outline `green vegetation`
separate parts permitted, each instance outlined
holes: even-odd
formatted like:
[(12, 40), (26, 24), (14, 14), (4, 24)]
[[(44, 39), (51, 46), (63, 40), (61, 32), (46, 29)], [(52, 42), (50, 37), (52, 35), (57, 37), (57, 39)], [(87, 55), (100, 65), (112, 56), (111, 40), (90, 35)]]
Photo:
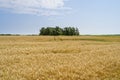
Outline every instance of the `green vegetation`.
[(68, 36), (79, 35), (79, 31), (78, 28), (70, 27), (61, 28), (57, 26), (55, 28), (53, 27), (46, 27), (48, 28), (42, 27), (40, 30), (40, 34), (38, 35), (67, 35)]

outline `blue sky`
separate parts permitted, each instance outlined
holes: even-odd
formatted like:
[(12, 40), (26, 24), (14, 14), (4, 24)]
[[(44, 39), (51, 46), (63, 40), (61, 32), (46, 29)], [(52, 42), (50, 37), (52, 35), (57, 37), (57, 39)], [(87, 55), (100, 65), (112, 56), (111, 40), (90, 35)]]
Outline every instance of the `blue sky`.
[(64, 27), (68, 26), (72, 26), (80, 28), (79, 29), (81, 34), (120, 34), (120, 0), (0, 0), (0, 34), (38, 34), (41, 27), (56, 26)]

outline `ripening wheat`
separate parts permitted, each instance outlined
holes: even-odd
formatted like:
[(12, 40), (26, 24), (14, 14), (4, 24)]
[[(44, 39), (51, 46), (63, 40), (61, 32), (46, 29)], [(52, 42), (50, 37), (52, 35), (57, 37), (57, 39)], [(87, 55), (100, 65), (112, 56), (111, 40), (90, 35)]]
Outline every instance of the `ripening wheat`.
[(50, 36), (1, 36), (0, 39), (0, 80), (120, 80), (120, 36), (72, 36), (66, 37), (68, 36), (58, 36), (54, 37)]

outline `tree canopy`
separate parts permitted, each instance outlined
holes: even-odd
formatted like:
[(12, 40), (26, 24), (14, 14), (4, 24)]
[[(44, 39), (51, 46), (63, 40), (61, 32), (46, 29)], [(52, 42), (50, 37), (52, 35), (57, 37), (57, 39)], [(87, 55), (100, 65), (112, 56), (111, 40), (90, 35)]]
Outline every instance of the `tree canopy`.
[(52, 35), (50, 36), (55, 35), (53, 36), (62, 35), (69, 35), (67, 36), (79, 35), (79, 31), (78, 28), (73, 27), (69, 27), (61, 28), (58, 26), (54, 27), (45, 27), (47, 28), (43, 27), (40, 29), (40, 34), (38, 35)]

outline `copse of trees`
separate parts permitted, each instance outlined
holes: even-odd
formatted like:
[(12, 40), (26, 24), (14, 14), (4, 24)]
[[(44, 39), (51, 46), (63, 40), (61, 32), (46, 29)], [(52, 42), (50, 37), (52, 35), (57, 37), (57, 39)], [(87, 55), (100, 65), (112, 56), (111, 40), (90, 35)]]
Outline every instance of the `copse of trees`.
[(45, 27), (47, 28), (43, 27), (40, 29), (40, 34), (38, 35), (52, 35), (50, 36), (55, 35), (53, 36), (62, 35), (72, 36), (75, 35), (79, 35), (79, 31), (78, 28), (73, 27), (69, 27), (61, 28), (58, 26), (54, 27)]

